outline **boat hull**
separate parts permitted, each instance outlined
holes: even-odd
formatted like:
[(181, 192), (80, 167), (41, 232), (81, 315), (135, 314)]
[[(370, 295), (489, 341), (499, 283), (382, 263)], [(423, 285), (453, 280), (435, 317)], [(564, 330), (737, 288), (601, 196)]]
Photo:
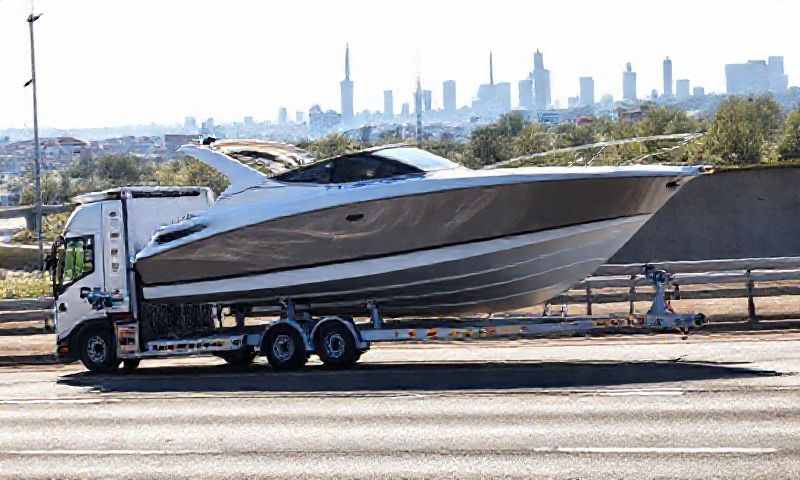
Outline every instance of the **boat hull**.
[[(545, 231), (600, 221), (655, 213), (678, 189), (669, 185), (675, 178), (651, 176), (539, 181), (443, 190), (352, 203), (346, 201), (352, 193), (345, 190), (331, 189), (326, 195), (326, 201), (342, 199), (342, 205), (316, 209), (305, 207), (303, 213), (284, 216), (216, 234), (137, 260), (135, 267), (144, 285), (151, 286), (224, 279), (342, 263), (416, 252)], [(270, 205), (253, 204), (247, 207), (269, 209)], [(363, 187), (378, 189), (380, 184)]]
[(318, 315), (337, 314), (364, 314), (367, 301), (374, 301), (386, 316), (458, 315), (509, 311), (541, 303), (557, 295), (594, 271), (625, 244), (649, 218), (650, 214), (636, 215), (429, 249), (402, 254), (273, 272), (202, 281), (144, 287), (143, 295), (150, 302), (216, 302), (225, 304), (276, 305), (281, 298), (291, 298), (299, 308), (306, 308)]

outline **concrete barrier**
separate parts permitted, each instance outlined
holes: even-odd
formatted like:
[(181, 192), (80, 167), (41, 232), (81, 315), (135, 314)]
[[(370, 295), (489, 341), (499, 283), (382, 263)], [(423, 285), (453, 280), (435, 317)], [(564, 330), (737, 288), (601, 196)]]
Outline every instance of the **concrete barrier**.
[(723, 171), (698, 178), (687, 185), (634, 236), (609, 262), (614, 264), (662, 261), (680, 261), (747, 258), (758, 257), (800, 257), (800, 167), (789, 168), (765, 168)]
[(5, 244), (0, 244), (0, 268), (11, 270), (23, 270), (28, 271), (39, 269), (39, 253), (38, 246)]

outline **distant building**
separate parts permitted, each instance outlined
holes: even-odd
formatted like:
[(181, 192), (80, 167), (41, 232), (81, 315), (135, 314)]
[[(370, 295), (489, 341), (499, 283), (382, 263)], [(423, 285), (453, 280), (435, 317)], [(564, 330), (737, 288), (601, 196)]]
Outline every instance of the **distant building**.
[(580, 97), (576, 96), (572, 96), (574, 97), (568, 97), (568, 108), (571, 109), (576, 108), (581, 105), (580, 104)]
[(432, 91), (430, 90), (423, 90), (422, 95), (423, 93), (422, 103), (423, 101), (423, 111), (426, 112), (430, 112), (432, 109)]
[(626, 64), (626, 70), (623, 74), (623, 100), (636, 101), (637, 99), (637, 80), (636, 73), (632, 70), (632, 66), (630, 62)]
[(401, 116), (406, 117), (410, 116), (410, 106), (408, 102), (406, 102), (402, 104), (401, 111)]
[(341, 117), (342, 121), (345, 125), (349, 125), (353, 122), (354, 114), (354, 102), (353, 98), (354, 90), (354, 84), (350, 78), (350, 68), (349, 45), (346, 45), (345, 60), (345, 78), (340, 82), (341, 94)]
[(305, 121), (305, 112), (301, 111), (296, 111), (295, 118), (295, 123), (299, 124), (303, 124)]
[(448, 80), (443, 82), (443, 108), (445, 112), (450, 113), (455, 113), (457, 109), (456, 86), (456, 82), (453, 80)]
[(187, 116), (184, 120), (184, 130), (189, 131), (197, 131), (197, 125), (195, 117), (191, 116)]
[(511, 109), (511, 92), (510, 83), (504, 82), (495, 84), (493, 72), (493, 59), (490, 51), (489, 60), (489, 83), (480, 85), (478, 91), (477, 97), (472, 104), (472, 108), (475, 113), (481, 116), (492, 118), (508, 113)]
[(781, 56), (770, 56), (767, 63), (768, 69), (768, 74), (769, 90), (777, 94), (785, 94), (788, 88), (788, 76), (784, 74), (784, 58)]
[(705, 95), (705, 91), (703, 87), (697, 86), (693, 88), (693, 96), (699, 98), (704, 97)]
[(255, 125), (254, 118), (251, 116), (245, 116), (243, 120), (244, 125), (247, 127), (252, 127)]
[(283, 125), (284, 125), (289, 122), (288, 121), (288, 113), (286, 108), (282, 106), (279, 110), (278, 115), (278, 124)]
[(686, 79), (680, 79), (676, 81), (676, 96), (678, 100), (686, 100), (690, 98), (690, 80)]
[(752, 60), (742, 64), (729, 64), (725, 65), (727, 94), (755, 94), (767, 92), (770, 86), (768, 65), (766, 61), (760, 60)]
[(594, 105), (595, 101), (594, 92), (594, 81), (592, 77), (580, 77), (579, 83), (580, 87), (579, 93), (579, 100), (580, 106), (590, 106)]
[(394, 119), (394, 109), (393, 90), (385, 90), (383, 94), (384, 100), (383, 118), (388, 121)]
[(209, 118), (201, 123), (200, 133), (205, 136), (215, 136), (216, 132), (215, 123), (213, 118)]
[(341, 123), (341, 115), (333, 110), (330, 110), (323, 112), (319, 105), (313, 105), (309, 111), (309, 130), (312, 135), (317, 136), (325, 135), (331, 131), (339, 127)]
[(523, 109), (532, 110), (534, 105), (533, 98), (533, 81), (530, 79), (525, 79), (518, 82), (519, 107)]
[(534, 86), (534, 91), (535, 105), (538, 110), (543, 110), (549, 107), (551, 103), (551, 86), (550, 71), (544, 68), (543, 55), (541, 51), (537, 50), (534, 55), (534, 68), (532, 75)]
[(665, 97), (673, 97), (673, 80), (672, 61), (668, 56), (663, 62), (663, 91)]

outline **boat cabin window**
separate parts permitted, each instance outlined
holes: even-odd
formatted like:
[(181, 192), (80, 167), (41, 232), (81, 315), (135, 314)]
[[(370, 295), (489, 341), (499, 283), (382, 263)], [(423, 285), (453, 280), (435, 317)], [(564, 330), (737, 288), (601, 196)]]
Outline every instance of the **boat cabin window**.
[(331, 182), (333, 170), (333, 160), (315, 164), (289, 171), (275, 177), (275, 180), (284, 182), (301, 183), (327, 184)]
[(333, 183), (345, 183), (362, 181), (374, 179), (379, 179), (412, 174), (422, 173), (419, 169), (391, 160), (366, 155), (358, 156), (346, 157), (335, 160), (335, 166), (333, 178)]
[(423, 173), (421, 169), (390, 159), (368, 155), (355, 155), (342, 157), (296, 169), (274, 177), (276, 181), (295, 183), (311, 183), (315, 184), (346, 183), (394, 177), (398, 176)]

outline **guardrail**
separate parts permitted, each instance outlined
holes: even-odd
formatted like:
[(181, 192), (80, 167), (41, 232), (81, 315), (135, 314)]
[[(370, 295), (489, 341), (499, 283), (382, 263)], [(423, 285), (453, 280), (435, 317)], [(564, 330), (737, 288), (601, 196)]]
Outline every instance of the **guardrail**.
[[(664, 269), (672, 274), (671, 289), (667, 294), (672, 299), (703, 299), (748, 298), (748, 315), (751, 321), (758, 321), (754, 298), (790, 295), (800, 295), (800, 257), (769, 258), (652, 263), (655, 268)], [(643, 264), (613, 265), (602, 265), (595, 274), (580, 282), (571, 289), (550, 301), (548, 305), (586, 304), (587, 314), (592, 315), (592, 304), (629, 303), (630, 314), (634, 312), (636, 302), (652, 301), (652, 293), (643, 289), (653, 286), (642, 274)], [(43, 297), (34, 299), (0, 300), (0, 323), (39, 321), (43, 320), (47, 330), (53, 317), (53, 298)], [(758, 286), (759, 282), (799, 282), (794, 285), (778, 285)], [(704, 286), (708, 288), (681, 290), (682, 287)], [(717, 288), (718, 285), (738, 285), (733, 288)]]
[[(702, 261), (660, 262), (649, 264), (656, 268), (668, 271), (671, 275), (672, 290), (668, 292), (669, 299), (705, 299), (748, 298), (748, 316), (753, 323), (758, 320), (754, 298), (790, 295), (800, 295), (800, 285), (778, 285), (758, 286), (757, 282), (777, 282), (800, 281), (800, 257), (777, 257)], [(642, 274), (643, 264), (602, 265), (594, 275), (580, 282), (568, 291), (547, 303), (554, 305), (585, 304), (588, 315), (592, 313), (592, 304), (629, 303), (630, 314), (634, 312), (635, 302), (652, 300), (652, 294), (643, 292), (636, 288), (652, 285)], [(715, 287), (685, 290), (680, 287), (703, 285)], [(737, 288), (717, 288), (716, 285), (737, 285), (742, 285)]]

